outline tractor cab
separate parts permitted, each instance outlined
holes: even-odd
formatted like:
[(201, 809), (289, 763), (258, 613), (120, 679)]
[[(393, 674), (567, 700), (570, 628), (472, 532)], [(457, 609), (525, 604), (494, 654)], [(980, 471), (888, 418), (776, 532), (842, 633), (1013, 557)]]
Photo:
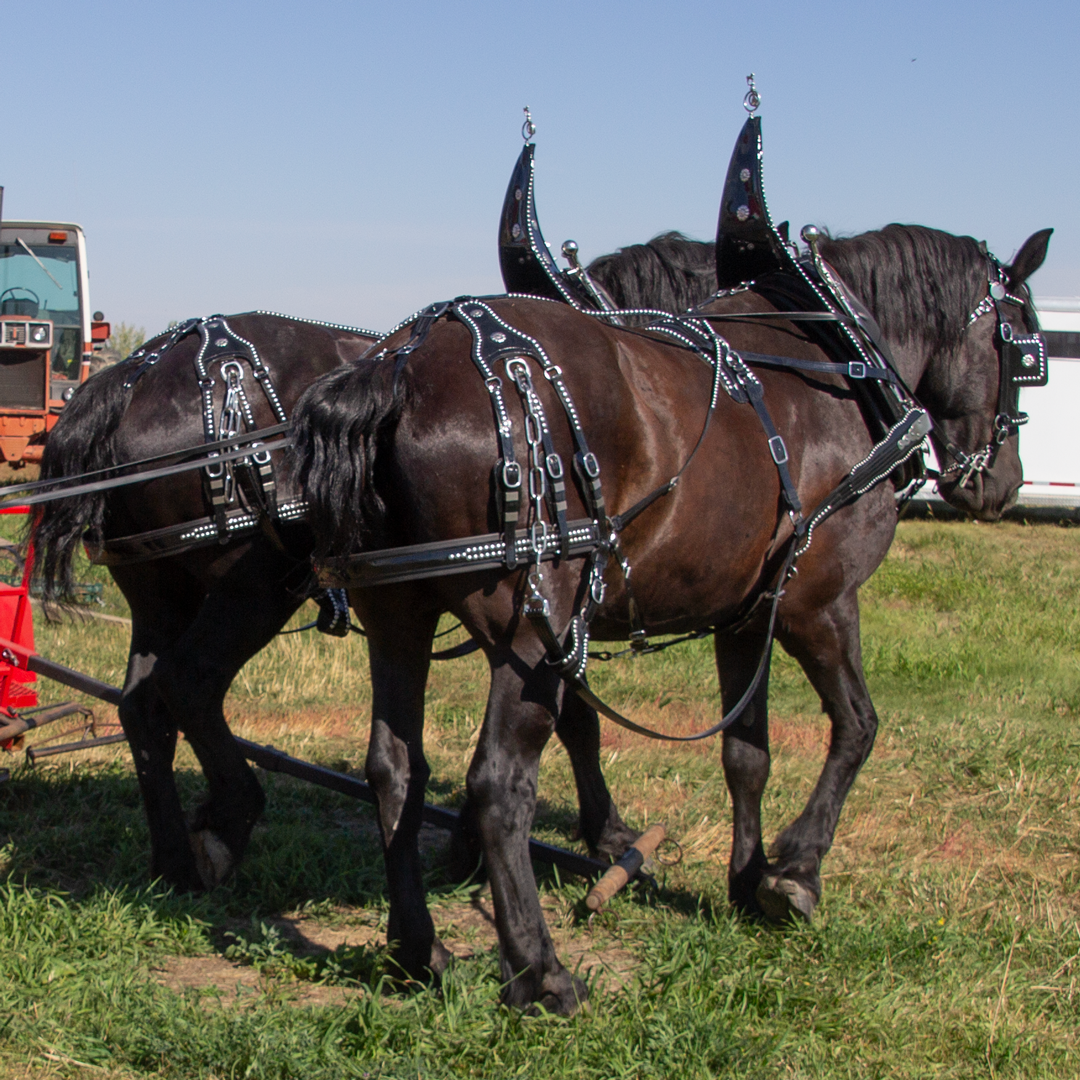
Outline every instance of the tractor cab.
[(110, 332), (108, 323), (90, 318), (85, 239), (79, 225), (55, 222), (4, 221), (0, 223), (0, 457), (15, 467), (40, 460), (46, 434), (76, 387), (88, 377), (93, 349), (102, 347)]

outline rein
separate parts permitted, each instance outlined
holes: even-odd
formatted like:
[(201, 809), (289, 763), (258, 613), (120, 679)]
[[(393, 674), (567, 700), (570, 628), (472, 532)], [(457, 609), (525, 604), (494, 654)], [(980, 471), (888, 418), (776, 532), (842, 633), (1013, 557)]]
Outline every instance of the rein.
[[(115, 473), (120, 470), (134, 469), (172, 458), (215, 454), (218, 461), (233, 461), (249, 456), (256, 447), (270, 453), (293, 444), (291, 435), (263, 446), (263, 441), (288, 432), (289, 424), (282, 423), (206, 444), (201, 444), (69, 477), (61, 477), (54, 480), (41, 480), (4, 488), (0, 496), (0, 505), (35, 505), (56, 500), (134, 484), (204, 468), (207, 461), (199, 459), (157, 469), (86, 483), (87, 478)], [(25, 498), (21, 497), (23, 493), (33, 493)]]

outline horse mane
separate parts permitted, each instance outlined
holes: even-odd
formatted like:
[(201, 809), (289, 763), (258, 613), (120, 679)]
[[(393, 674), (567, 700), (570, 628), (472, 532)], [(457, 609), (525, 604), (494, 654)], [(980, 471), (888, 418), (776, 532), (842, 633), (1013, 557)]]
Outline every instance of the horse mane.
[[(956, 350), (967, 328), (969, 315), (986, 293), (986, 258), (975, 239), (921, 226), (892, 223), (879, 230), (848, 237), (833, 237), (826, 233), (821, 248), (824, 257), (875, 316), (886, 335), (897, 341), (919, 340), (933, 350), (948, 354)], [(715, 243), (691, 240), (677, 231), (669, 231), (643, 244), (630, 245), (589, 263), (588, 273), (606, 289), (620, 308), (648, 307), (680, 313), (716, 292)], [(1025, 288), (1025, 319), (1032, 329), (1038, 324)]]
[(892, 223), (879, 230), (845, 238), (825, 237), (821, 245), (822, 255), (875, 316), (885, 335), (897, 342), (920, 341), (934, 353), (949, 355), (955, 352), (969, 324), (970, 314), (987, 292), (987, 260), (977, 242), (969, 236), (957, 236), (928, 227)]
[(717, 288), (714, 243), (695, 241), (676, 231), (661, 233), (646, 243), (631, 245), (595, 259), (587, 267), (588, 274), (603, 286), (620, 308), (651, 308), (671, 312), (681, 312), (709, 297)]

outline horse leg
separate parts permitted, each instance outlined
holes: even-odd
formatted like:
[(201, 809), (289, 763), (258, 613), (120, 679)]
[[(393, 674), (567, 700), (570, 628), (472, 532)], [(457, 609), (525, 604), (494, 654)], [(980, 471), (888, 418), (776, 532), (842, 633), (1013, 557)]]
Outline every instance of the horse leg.
[(624, 823), (610, 794), (600, 767), (600, 722), (597, 712), (573, 692), (566, 691), (554, 731), (567, 750), (573, 770), (579, 803), (579, 831), (591, 852), (614, 860), (622, 856), (639, 835)]
[[(491, 688), (484, 723), (467, 778), (467, 791), (474, 806), (492, 891), (500, 948), (503, 1002), (522, 1008), (537, 1004), (551, 1012), (570, 1015), (587, 1000), (586, 986), (564, 968), (557, 958), (539, 901), (527, 843), (534, 816), (540, 755), (555, 726), (562, 682), (546, 661), (539, 641), (533, 637), (527, 654), (491, 651), (488, 656), (492, 666)], [(532, 636), (531, 628), (525, 627), (521, 634)]]
[[(770, 771), (767, 700), (768, 694), (768, 672), (767, 668), (756, 692), (740, 718), (724, 731), (722, 738), (722, 763), (732, 802), (733, 836), (728, 875), (730, 901), (736, 909), (750, 915), (761, 915), (761, 909), (755, 895), (767, 867), (767, 861), (762, 841), (761, 802)], [(715, 635), (715, 652), (724, 714), (734, 707), (749, 687), (766, 644), (765, 634), (745, 630), (738, 634)]]
[(202, 884), (188, 837), (188, 832), (173, 772), (178, 726), (155, 686), (154, 675), (159, 656), (166, 654), (195, 615), (201, 592), (195, 582), (186, 582), (186, 594), (164, 587), (156, 565), (116, 568), (113, 574), (128, 600), (132, 616), (132, 634), (126, 678), (118, 714), (131, 751), (145, 811), (151, 845), (151, 876), (181, 890), (197, 890)]
[(226, 693), (242, 666), (268, 644), (300, 604), (298, 597), (281, 583), (282, 573), (275, 561), (251, 560), (252, 566), (242, 562), (207, 594), (197, 617), (166, 656), (161, 657), (155, 675), (158, 691), (200, 762), (208, 790), (208, 798), (188, 815), (189, 838), (203, 886), (210, 889), (225, 879), (242, 856), (265, 805), (265, 796), (255, 775), (229, 729), (223, 710)]
[(858, 772), (872, 750), (878, 721), (864, 678), (861, 660), (858, 602), (854, 589), (823, 609), (802, 611), (788, 623), (780, 640), (789, 653), (798, 660), (821, 699), (823, 708), (831, 720), (831, 739), (823, 770), (804, 810), (778, 837), (772, 850), (772, 864), (757, 890), (757, 899), (769, 919), (782, 922), (794, 918), (809, 920), (821, 894), (820, 863), (831, 845), (844, 800)]
[(359, 591), (350, 596), (367, 635), (372, 679), (372, 722), (365, 772), (376, 798), (389, 894), (388, 940), (397, 965), (411, 978), (425, 980), (444, 971), (452, 955), (435, 936), (434, 925), (427, 907), (418, 842), (426, 786), (430, 771), (423, 749), (424, 697), (432, 645), (440, 610), (427, 610), (412, 589), (384, 587), (375, 596)]
[[(600, 766), (600, 724), (597, 712), (573, 693), (565, 693), (554, 731), (567, 750), (574, 775), (579, 805), (579, 832), (592, 854), (606, 857), (613, 861), (622, 856), (640, 834), (624, 823), (610, 794)], [(475, 807), (470, 799), (463, 808), (452, 835), (450, 861), (450, 873), (453, 880), (463, 882), (482, 873), (482, 847)]]

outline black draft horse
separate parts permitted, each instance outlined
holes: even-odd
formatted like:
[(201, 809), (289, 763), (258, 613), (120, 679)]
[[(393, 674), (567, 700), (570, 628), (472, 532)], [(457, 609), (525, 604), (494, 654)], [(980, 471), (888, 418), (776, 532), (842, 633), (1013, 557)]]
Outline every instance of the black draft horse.
[[(206, 518), (209, 510), (200, 470), (107, 491), (94, 492), (44, 504), (33, 534), (38, 567), (51, 597), (70, 595), (73, 560), (87, 535), (95, 545), (130, 549), (109, 569), (132, 609), (132, 638), (119, 716), (133, 755), (150, 832), (152, 876), (183, 890), (201, 890), (221, 882), (242, 854), (265, 803), (261, 787), (231, 735), (222, 710), (226, 693), (242, 666), (274, 637), (310, 593), (312, 539), (302, 518), (277, 518), (221, 542), (170, 549), (149, 558), (138, 539)], [(165, 349), (169, 333), (149, 341), (132, 359), (97, 373), (79, 389), (64, 409), (45, 447), (41, 478), (73, 476), (201, 444), (205, 436), (196, 359), (202, 343), (198, 332), (186, 335)], [(251, 345), (265, 364), (284, 412), (289, 415), (301, 394), (318, 377), (363, 354), (376, 336), (260, 312), (227, 316), (229, 330)], [(185, 816), (175, 783), (173, 765), (178, 730), (183, 732), (203, 768), (209, 792), (206, 803)], [(247, 392), (255, 428), (273, 425), (278, 418), (247, 372)], [(214, 411), (220, 415), (226, 391), (221, 359), (205, 369), (215, 386)], [(277, 507), (286, 507), (295, 494), (286, 473), (277, 469)]]
[[(505, 1002), (572, 1014), (587, 991), (558, 961), (539, 903), (527, 848), (541, 751), (554, 730), (598, 743), (597, 714), (563, 684), (523, 611), (527, 566), (351, 589), (350, 600), (369, 637), (374, 706), (366, 773), (377, 794), (390, 899), (388, 936), (404, 969), (416, 978), (442, 970), (448, 958), (427, 911), (417, 841), (428, 769), (423, 750), (424, 693), (433, 636), (441, 612), (457, 615), (488, 656), (491, 683), (485, 718), (466, 782), (494, 898)], [(491, 470), (500, 453), (488, 391), (471, 358), (473, 338), (463, 322), (441, 317), (408, 357), (360, 360), (317, 382), (300, 402), (294, 422), (298, 476), (322, 557), (484, 535), (498, 525)], [(873, 744), (877, 721), (862, 671), (857, 592), (888, 552), (897, 517), (892, 485), (884, 482), (822, 524), (779, 603), (776, 638), (802, 665), (832, 723), (832, 735), (823, 771), (802, 814), (781, 833), (767, 859), (759, 809), (769, 770), (767, 679), (758, 686), (749, 713), (724, 733), (722, 760), (733, 804), (734, 832), (729, 874), (730, 898), (741, 909), (808, 914), (820, 896), (820, 864), (831, 843), (844, 798)], [(660, 634), (724, 625), (766, 587), (791, 533), (762, 425), (752, 409), (722, 394), (705, 440), (676, 487), (633, 521), (621, 537), (648, 632)], [(918, 227), (891, 226), (880, 232), (828, 243), (823, 254), (876, 315), (904, 379), (934, 418), (938, 437), (972, 455), (992, 441), (1001, 369), (994, 318), (980, 315), (988, 291), (987, 258), (974, 240)], [(518, 297), (486, 301), (508, 325), (538, 341), (561, 369), (602, 472), (608, 512), (624, 511), (679, 472), (701, 434), (713, 374), (697, 355), (644, 332), (610, 327), (567, 306)], [(758, 368), (766, 404), (790, 454), (789, 468), (804, 507), (816, 506), (870, 449), (872, 440), (858, 403), (836, 376)], [(941, 488), (947, 499), (982, 518), (993, 519), (1013, 502), (1022, 478), (1015, 433), (1001, 445), (992, 466), (962, 484), (956, 475)], [(717, 631), (715, 652), (725, 712), (749, 686), (767, 642), (764, 613), (736, 632)], [(779, 319), (765, 324), (718, 323), (734, 349), (826, 361), (798, 324)], [(580, 559), (544, 565), (542, 589), (558, 632), (580, 608), (586, 584)], [(1024, 302), (1003, 301), (1010, 318), (1035, 325), (1024, 283), (1045, 257), (1048, 231), (1031, 236), (1004, 274), (1009, 291)], [(606, 594), (592, 629), (597, 639), (625, 639), (630, 626), (625, 583), (609, 563)], [(720, 298), (706, 310), (718, 313), (778, 310), (751, 290)], [(564, 416), (551, 383), (536, 376), (534, 386), (549, 417)], [(575, 452), (566, 422), (551, 422), (551, 437), (564, 462)], [(587, 515), (584, 497), (568, 483), (569, 519)], [(410, 338), (408, 326), (385, 343), (391, 350)]]
[[(283, 627), (308, 593), (313, 539), (300, 518), (179, 552), (133, 553), (109, 567), (131, 608), (133, 626), (120, 718), (136, 761), (151, 841), (151, 875), (181, 889), (197, 890), (218, 885), (241, 858), (264, 803), (257, 777), (231, 741), (223, 710), (224, 699), (239, 670)], [(167, 347), (168, 332), (148, 341), (131, 360), (102, 371), (81, 387), (62, 413), (46, 447), (41, 473), (43, 480), (77, 475), (200, 444), (204, 436), (196, 366), (201, 337), (192, 332)], [(202, 519), (209, 512), (202, 477), (192, 472), (110, 492), (101, 491), (43, 504), (34, 533), (37, 564), (49, 595), (60, 600), (71, 592), (73, 560), (86, 535), (105, 545)], [(377, 336), (256, 311), (226, 317), (227, 325), (263, 358), (287, 414), (314, 379), (360, 356)], [(588, 269), (625, 305), (681, 310), (715, 290), (713, 247), (669, 234), (594, 261)], [(637, 835), (622, 822), (599, 772), (597, 746), (576, 726), (562, 732), (578, 776), (583, 809), (580, 831), (593, 852), (615, 858)], [(204, 768), (210, 792), (205, 804), (185, 815), (174, 783), (173, 768), (177, 731), (183, 731)], [(253, 392), (254, 421), (261, 427), (276, 420), (263, 394)], [(209, 364), (206, 374), (216, 380), (215, 411), (224, 408), (221, 360)], [(285, 471), (279, 477), (278, 504), (285, 504), (295, 493)], [(161, 357), (133, 379), (141, 364), (158, 353)]]

